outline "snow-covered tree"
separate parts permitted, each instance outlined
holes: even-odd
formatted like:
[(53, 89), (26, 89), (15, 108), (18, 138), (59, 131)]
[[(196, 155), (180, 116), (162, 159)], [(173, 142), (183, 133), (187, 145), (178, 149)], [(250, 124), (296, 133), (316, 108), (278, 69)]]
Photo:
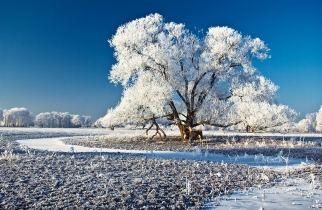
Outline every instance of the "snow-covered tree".
[(76, 127), (81, 127), (83, 123), (83, 120), (81, 116), (79, 115), (73, 115), (71, 121), (75, 128)]
[(322, 132), (322, 105), (316, 115), (316, 131), (321, 132)]
[(62, 112), (64, 113), (60, 113), (61, 119), (61, 127), (66, 128), (68, 128), (73, 127), (71, 122), (72, 118), (72, 116), (67, 112)]
[(90, 125), (91, 117), (89, 116), (72, 115), (71, 124), (72, 122), (73, 127), (89, 127)]
[[(194, 127), (200, 125), (209, 125), (221, 127), (227, 127), (242, 122), (239, 115), (236, 115), (237, 106), (236, 99), (244, 96), (240, 94), (241, 87), (246, 88), (258, 80), (259, 74), (253, 66), (252, 61), (257, 60), (261, 61), (267, 58), (269, 49), (259, 38), (252, 39), (248, 36), (243, 36), (235, 30), (227, 27), (210, 27), (205, 36), (201, 38), (200, 33), (196, 35), (186, 29), (184, 24), (166, 23), (160, 14), (152, 14), (143, 18), (134, 20), (119, 27), (109, 43), (115, 50), (115, 55), (117, 62), (112, 68), (109, 78), (113, 83), (122, 83), (124, 90), (121, 101), (114, 109), (110, 110), (102, 120), (111, 126), (129, 123), (152, 123), (158, 127), (155, 119), (166, 118), (172, 123), (177, 125), (183, 138), (185, 126)], [(274, 89), (270, 90), (266, 88), (264, 93), (259, 90), (257, 95), (259, 102), (262, 97), (266, 100), (266, 96), (270, 91), (274, 92)], [(261, 106), (256, 107), (258, 113)], [(279, 109), (274, 107), (271, 109)]]
[(90, 116), (86, 116), (82, 115), (83, 122), (82, 127), (88, 127), (86, 128), (90, 127), (91, 123), (91, 117)]
[(52, 118), (51, 113), (47, 112), (43, 112), (45, 113), (41, 113), (36, 116), (35, 121), (35, 126), (43, 128), (48, 128), (52, 127), (53, 121), (52, 123)]
[(29, 126), (32, 124), (33, 120), (32, 116), (28, 109), (27, 109), (23, 107), (21, 108), (13, 108), (8, 110), (4, 110), (3, 112), (3, 116), (4, 126), (11, 127), (24, 127)]

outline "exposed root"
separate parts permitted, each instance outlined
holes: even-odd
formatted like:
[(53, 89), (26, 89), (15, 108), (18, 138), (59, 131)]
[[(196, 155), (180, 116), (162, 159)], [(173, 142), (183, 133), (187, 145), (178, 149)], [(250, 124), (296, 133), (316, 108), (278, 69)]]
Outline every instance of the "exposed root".
[(146, 130), (146, 135), (148, 135), (148, 131), (152, 129), (151, 128), (155, 125), (156, 129), (156, 133), (153, 135), (152, 135), (151, 139), (153, 139), (156, 135), (160, 135), (159, 136), (162, 142), (166, 137), (166, 135), (162, 128), (160, 127), (156, 121), (154, 114), (151, 119), (152, 123), (151, 124)]

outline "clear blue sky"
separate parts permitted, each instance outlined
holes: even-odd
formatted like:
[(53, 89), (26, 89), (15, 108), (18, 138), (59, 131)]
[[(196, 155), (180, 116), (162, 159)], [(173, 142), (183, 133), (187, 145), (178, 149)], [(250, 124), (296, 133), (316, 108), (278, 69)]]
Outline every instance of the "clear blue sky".
[(164, 16), (166, 22), (184, 23), (192, 31), (195, 27), (206, 30), (212, 26), (229, 26), (239, 31), (244, 35), (263, 39), (270, 49), (271, 58), (255, 65), (263, 75), (270, 79), (280, 87), (279, 95), (281, 103), (288, 105), (301, 113), (302, 118), (308, 113), (317, 111), (322, 104), (322, 0), (304, 0), (300, 1), (292, 0), (249, 0), (169, 1), (147, 1), (69, 0), (0, 0), (0, 108), (7, 109), (14, 107), (26, 107), (35, 115), (41, 112), (50, 111), (69, 112), (73, 114), (90, 115), (94, 121), (105, 114), (108, 108), (114, 107), (120, 99), (122, 90), (110, 83), (107, 78), (110, 68), (115, 62), (112, 49), (107, 42), (115, 32), (118, 26), (137, 18), (143, 17), (151, 13), (159, 13)]

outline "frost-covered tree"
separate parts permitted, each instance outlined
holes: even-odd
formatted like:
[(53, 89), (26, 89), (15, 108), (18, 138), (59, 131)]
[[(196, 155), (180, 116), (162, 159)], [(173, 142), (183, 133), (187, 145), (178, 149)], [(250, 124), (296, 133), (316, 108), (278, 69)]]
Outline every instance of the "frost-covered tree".
[[(184, 24), (166, 23), (160, 14), (152, 14), (143, 18), (134, 20), (119, 27), (109, 43), (114, 49), (117, 62), (112, 68), (109, 78), (112, 82), (123, 84), (124, 90), (121, 102), (113, 109), (109, 110), (106, 116), (102, 119), (109, 127), (127, 123), (145, 123), (150, 122), (158, 127), (157, 119), (164, 118), (177, 125), (183, 138), (185, 126), (194, 127), (200, 125), (209, 125), (221, 127), (227, 127), (242, 122), (240, 116), (236, 115), (237, 106), (235, 98), (243, 97), (239, 92), (241, 86), (247, 88), (247, 84), (252, 84), (258, 78), (259, 74), (253, 66), (253, 60), (262, 61), (268, 57), (268, 47), (258, 38), (253, 39), (248, 36), (243, 36), (235, 30), (227, 27), (210, 27), (203, 38), (200, 34), (196, 35), (186, 29)], [(261, 95), (265, 98), (268, 93), (264, 91)]]
[(321, 132), (322, 132), (322, 105), (316, 115), (316, 131)]
[(64, 128), (68, 128), (73, 127), (71, 122), (72, 118), (72, 116), (67, 112), (62, 112), (64, 113), (60, 113), (61, 119), (61, 127)]
[(83, 120), (81, 116), (79, 115), (73, 115), (71, 121), (75, 128), (76, 127), (81, 127), (83, 123)]
[(33, 120), (32, 116), (28, 109), (27, 109), (23, 107), (21, 108), (13, 108), (8, 110), (4, 110), (3, 113), (3, 122), (4, 126), (9, 127), (24, 127), (29, 126), (32, 124)]
[(52, 123), (52, 118), (51, 113), (47, 112), (43, 112), (45, 113), (41, 113), (36, 116), (35, 121), (35, 126), (43, 128), (48, 128), (52, 127), (53, 121)]
[(86, 128), (90, 127), (91, 123), (91, 117), (90, 116), (86, 116), (82, 115), (81, 117), (82, 121), (81, 127), (88, 127)]
[(71, 124), (72, 122), (73, 127), (89, 127), (90, 125), (91, 117), (89, 116), (72, 115)]

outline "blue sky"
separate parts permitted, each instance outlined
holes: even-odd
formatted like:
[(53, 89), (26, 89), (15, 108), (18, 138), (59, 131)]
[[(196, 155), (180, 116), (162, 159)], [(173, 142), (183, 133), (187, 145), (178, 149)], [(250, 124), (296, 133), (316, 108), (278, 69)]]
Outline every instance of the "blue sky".
[(301, 119), (308, 113), (316, 112), (322, 104), (322, 1), (318, 0), (287, 1), (275, 0), (247, 0), (239, 1), (235, 0), (183, 1), (113, 1), (93, 0), (89, 1), (75, 0), (0, 0), (0, 108), (7, 109), (14, 107), (26, 107), (35, 115), (41, 112), (50, 111), (69, 112), (73, 114), (90, 115), (94, 121), (105, 114), (108, 109), (115, 106), (120, 99), (122, 90), (120, 86), (116, 87), (107, 80), (110, 68), (115, 62), (112, 49), (107, 42), (116, 31), (117, 27), (134, 19), (142, 17), (152, 13), (158, 13), (164, 16), (166, 22), (184, 23), (188, 29), (194, 30), (194, 28), (207, 30), (210, 26), (228, 26), (254, 38), (258, 37), (264, 41), (270, 49), (271, 58), (255, 65), (261, 73), (280, 87), (278, 92), (281, 103), (288, 105), (301, 113)]

